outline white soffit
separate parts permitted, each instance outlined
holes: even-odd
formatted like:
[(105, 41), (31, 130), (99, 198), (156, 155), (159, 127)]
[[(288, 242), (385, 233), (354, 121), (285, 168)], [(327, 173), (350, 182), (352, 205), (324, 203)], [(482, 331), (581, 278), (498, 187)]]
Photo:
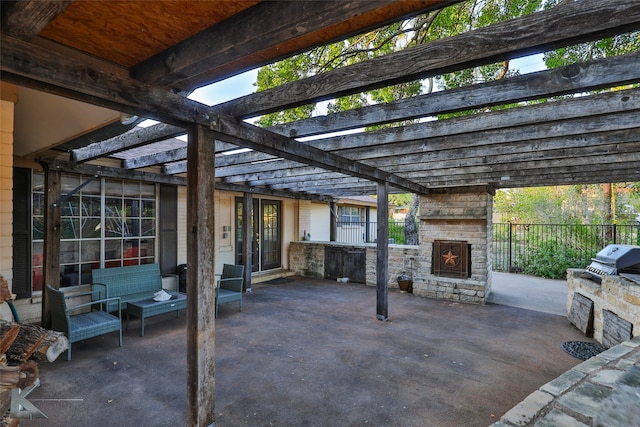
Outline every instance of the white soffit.
[(18, 101), (15, 106), (14, 156), (25, 157), (60, 144), (66, 141), (119, 119), (119, 112), (30, 89), (19, 87), (18, 92)]

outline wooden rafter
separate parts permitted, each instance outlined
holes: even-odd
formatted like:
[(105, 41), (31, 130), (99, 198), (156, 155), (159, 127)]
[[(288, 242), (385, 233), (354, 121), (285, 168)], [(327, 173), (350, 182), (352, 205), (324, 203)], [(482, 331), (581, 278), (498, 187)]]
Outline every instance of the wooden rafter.
[[(483, 107), (529, 100), (603, 88), (613, 85), (622, 85), (640, 81), (640, 67), (635, 66), (640, 60), (640, 51), (618, 57), (606, 58), (588, 63), (572, 65), (492, 82), (418, 96), (386, 104), (380, 104), (270, 127), (269, 130), (292, 137), (300, 137), (388, 123), (394, 121), (407, 120)], [(216, 168), (273, 159), (274, 156), (259, 152), (251, 152), (216, 158)], [(186, 152), (176, 152), (172, 151), (165, 154), (159, 153), (157, 159), (150, 158), (147, 164), (139, 159), (133, 159), (123, 167), (131, 167), (135, 163), (139, 167), (162, 163), (161, 159), (170, 158), (172, 162), (186, 159)], [(152, 142), (147, 136), (148, 131), (142, 129), (126, 134), (135, 144), (139, 141)], [(170, 128), (162, 125), (155, 125), (158, 131), (154, 132), (156, 138), (171, 135)], [(82, 150), (74, 150), (74, 157), (76, 152), (82, 154)], [(186, 172), (186, 168), (179, 171)], [(314, 145), (313, 141), (307, 144)]]
[[(442, 114), (504, 103), (511, 103), (534, 99), (597, 89), (613, 85), (622, 85), (640, 81), (640, 67), (635, 66), (640, 60), (640, 51), (623, 56), (603, 59), (583, 64), (578, 64), (482, 84), (419, 96), (387, 104), (369, 106), (353, 110), (272, 127), (268, 129), (285, 135), (294, 136), (305, 136), (351, 129), (356, 127), (376, 125), (398, 120), (405, 120), (437, 114)], [(257, 152), (226, 156), (222, 159), (217, 159), (216, 166), (221, 167), (261, 161), (275, 158), (269, 154)], [(340, 141), (345, 148), (349, 146), (360, 147), (370, 141), (385, 141), (379, 136), (369, 133), (357, 135), (348, 135), (323, 141)], [(497, 113), (492, 120), (477, 121), (474, 116), (462, 119), (487, 128), (501, 126), (506, 122), (501, 119), (501, 113)], [(450, 134), (449, 122), (441, 122), (415, 128), (416, 138), (424, 136), (426, 127), (433, 133), (433, 128), (442, 124), (442, 135)], [(388, 141), (395, 143), (399, 141), (398, 130), (383, 131), (389, 135)], [(305, 143), (324, 149), (330, 149), (331, 142), (326, 143), (310, 141)], [(557, 111), (551, 104), (548, 108), (551, 115), (558, 119), (564, 110)], [(479, 128), (468, 128), (455, 133), (475, 131)], [(172, 173), (183, 172), (187, 169), (175, 169)], [(293, 164), (286, 164), (287, 169), (296, 166)], [(411, 128), (403, 128), (402, 134), (407, 134), (406, 130)], [(596, 111), (601, 108), (595, 105)]]
[[(376, 1), (343, 1), (339, 2), (311, 1), (302, 2), (280, 1), (263, 2), (175, 45), (133, 67), (132, 76), (140, 81), (161, 86), (170, 86), (188, 91), (207, 82), (214, 82), (238, 73), (273, 61), (286, 55), (291, 55), (302, 50), (303, 46), (295, 40), (301, 38), (307, 41), (304, 45), (305, 50), (322, 42), (327, 42), (326, 37), (318, 38), (314, 33), (331, 31), (330, 27), (342, 25), (355, 17), (366, 24), (351, 27), (348, 31), (339, 31), (339, 37), (345, 37), (354, 32), (363, 32), (373, 26), (381, 26), (386, 23), (384, 9), (395, 9), (394, 18), (399, 19), (398, 14), (417, 14), (447, 6), (460, 1), (427, 1), (420, 4), (408, 2), (402, 3), (395, 0), (380, 0)], [(255, 57), (256, 52), (262, 52), (263, 62), (247, 61), (246, 57), (250, 54)], [(256, 28), (260, 30), (260, 37), (255, 37)], [(309, 44), (312, 39), (315, 43)]]
[(126, 169), (132, 169), (145, 167), (172, 162), (179, 160), (185, 160), (187, 156), (187, 148), (185, 143), (185, 147), (177, 148), (153, 154), (131, 158), (125, 159), (122, 162), (122, 167)]
[(633, 83), (640, 81), (640, 52), (636, 51), (625, 55), (576, 64), (464, 87), (426, 94), (387, 103), (373, 105), (328, 115), (318, 116), (304, 120), (272, 126), (269, 130), (285, 135), (297, 138), (415, 119), (467, 110), (532, 100), (588, 91)]
[(640, 3), (634, 0), (624, 0), (603, 3), (597, 0), (586, 0), (579, 2), (564, 2), (551, 10), (535, 13), (415, 47), (283, 85), (239, 98), (217, 106), (228, 114), (239, 118), (269, 113), (314, 102), (432, 76), (440, 74), (549, 50), (579, 43), (590, 41), (640, 28)]
[(41, 32), (46, 26), (69, 6), (73, 2), (70, 0), (51, 0), (47, 1), (37, 0), (23, 0), (19, 1), (3, 1), (1, 13), (1, 30), (5, 33), (17, 38), (25, 40), (31, 40)]
[[(421, 186), (363, 164), (299, 143), (293, 139), (279, 135), (235, 119), (196, 102), (164, 90), (152, 88), (127, 78), (104, 72), (93, 70), (85, 70), (83, 66), (68, 58), (59, 58), (53, 54), (37, 47), (13, 38), (2, 36), (1, 66), (5, 76), (13, 82), (24, 83), (24, 79), (35, 80), (53, 92), (74, 93), (75, 97), (86, 101), (111, 106), (118, 104), (120, 110), (138, 115), (149, 116), (157, 115), (160, 120), (172, 122), (193, 123), (207, 127), (216, 135), (216, 139), (261, 151), (277, 156), (376, 181), (388, 181), (391, 185), (409, 192), (422, 193), (428, 190)], [(111, 87), (121, 88), (117, 94), (112, 91)], [(50, 70), (57, 70), (52, 77)]]
[(72, 150), (72, 160), (80, 162), (86, 161), (120, 152), (144, 145), (164, 140), (168, 138), (185, 134), (186, 130), (182, 127), (161, 123), (145, 128), (135, 128), (122, 134), (109, 139), (91, 144), (84, 147)]

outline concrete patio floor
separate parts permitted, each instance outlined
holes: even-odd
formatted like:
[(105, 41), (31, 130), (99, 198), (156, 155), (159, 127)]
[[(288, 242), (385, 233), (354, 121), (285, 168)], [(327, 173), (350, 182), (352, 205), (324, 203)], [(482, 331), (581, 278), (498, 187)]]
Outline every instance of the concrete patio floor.
[(567, 280), (548, 279), (521, 274), (513, 274), (501, 272), (492, 272), (492, 292), (489, 296), (486, 302), (497, 304), (528, 309), (562, 316), (566, 316), (567, 312)]
[[(537, 388), (581, 362), (561, 350), (561, 342), (586, 338), (562, 316), (496, 304), (480, 306), (434, 300), (389, 290), (389, 322), (378, 321), (375, 316), (376, 288), (358, 284), (343, 284), (326, 280), (292, 277), (279, 284), (253, 284), (253, 292), (245, 296), (243, 312), (233, 303), (222, 306), (216, 324), (216, 426), (430, 426), (437, 427), (488, 426)], [(21, 421), (21, 426), (178, 426), (186, 424), (186, 357), (185, 316), (165, 315), (147, 319), (144, 338), (139, 336), (139, 321), (132, 321), (124, 337), (124, 347), (118, 347), (115, 333), (73, 344), (73, 361), (67, 362), (63, 354), (55, 363), (39, 362), (41, 386), (28, 397), (50, 419)]]

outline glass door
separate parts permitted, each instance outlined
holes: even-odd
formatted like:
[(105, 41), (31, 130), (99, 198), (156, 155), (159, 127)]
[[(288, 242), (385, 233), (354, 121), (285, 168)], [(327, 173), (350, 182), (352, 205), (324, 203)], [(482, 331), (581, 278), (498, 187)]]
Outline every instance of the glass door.
[(263, 200), (261, 204), (262, 218), (261, 236), (262, 236), (260, 246), (262, 270), (272, 269), (281, 267), (281, 250), (280, 201)]
[[(281, 201), (253, 199), (252, 228), (252, 271), (259, 271), (277, 268), (281, 268), (281, 221), (280, 217), (281, 205)], [(241, 198), (236, 198), (235, 231), (236, 264), (243, 264), (243, 246), (244, 242), (243, 217), (244, 204)]]
[[(235, 232), (235, 237), (236, 265), (244, 265), (243, 253), (244, 243), (244, 229), (243, 220), (244, 204), (242, 198), (236, 198)], [(258, 211), (256, 208), (258, 205), (258, 200), (254, 199), (253, 203), (254, 207), (252, 215), (252, 271), (259, 271), (259, 235), (258, 231), (259, 221)]]

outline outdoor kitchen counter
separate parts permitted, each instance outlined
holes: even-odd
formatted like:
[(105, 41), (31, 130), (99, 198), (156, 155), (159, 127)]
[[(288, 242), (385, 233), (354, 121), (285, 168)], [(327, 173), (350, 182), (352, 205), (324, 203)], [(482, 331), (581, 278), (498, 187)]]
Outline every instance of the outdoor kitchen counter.
[(640, 335), (635, 338), (611, 348), (583, 362), (554, 380), (542, 386), (505, 414), (492, 427), (528, 426), (532, 427), (559, 426), (585, 427), (589, 426), (602, 427), (626, 427), (640, 425), (640, 357)]
[[(567, 269), (567, 313), (568, 315), (573, 299), (574, 293), (579, 293), (593, 302), (593, 333), (588, 334), (606, 347), (618, 344), (631, 338), (629, 334), (629, 329), (636, 335), (640, 335), (640, 284), (621, 276), (603, 276), (601, 284), (588, 279), (588, 272), (583, 269)], [(607, 316), (619, 318), (619, 323), (627, 324), (626, 337), (609, 344), (610, 337), (623, 335), (623, 331), (612, 331), (612, 325), (607, 320)]]

